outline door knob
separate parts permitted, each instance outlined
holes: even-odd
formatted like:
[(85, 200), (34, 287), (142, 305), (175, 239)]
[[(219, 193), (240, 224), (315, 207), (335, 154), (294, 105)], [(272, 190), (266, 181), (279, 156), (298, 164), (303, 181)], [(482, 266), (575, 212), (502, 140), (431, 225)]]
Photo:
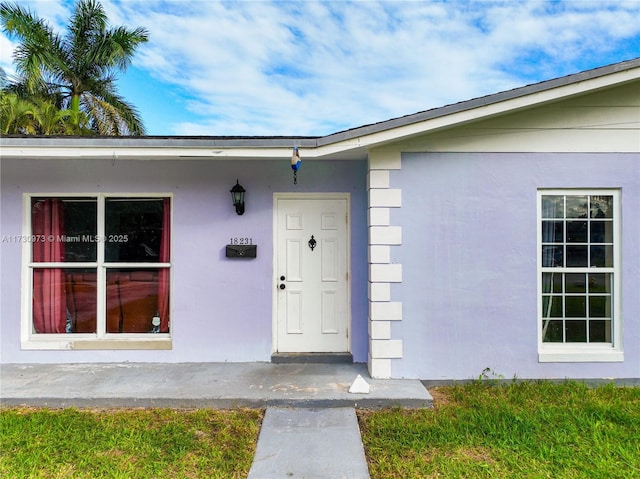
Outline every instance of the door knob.
[(280, 284), (279, 287), (282, 291), (283, 290), (286, 288), (286, 285), (284, 284)]
[(283, 281), (286, 279), (284, 275), (282, 275), (281, 277), (280, 275), (280, 280)]

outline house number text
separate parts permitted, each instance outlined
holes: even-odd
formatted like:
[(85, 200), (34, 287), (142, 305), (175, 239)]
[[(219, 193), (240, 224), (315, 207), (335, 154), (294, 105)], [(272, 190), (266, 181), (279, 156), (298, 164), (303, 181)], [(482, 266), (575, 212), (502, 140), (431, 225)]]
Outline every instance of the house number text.
[(253, 243), (252, 238), (248, 237), (231, 237), (230, 240), (230, 244), (233, 245), (252, 245)]

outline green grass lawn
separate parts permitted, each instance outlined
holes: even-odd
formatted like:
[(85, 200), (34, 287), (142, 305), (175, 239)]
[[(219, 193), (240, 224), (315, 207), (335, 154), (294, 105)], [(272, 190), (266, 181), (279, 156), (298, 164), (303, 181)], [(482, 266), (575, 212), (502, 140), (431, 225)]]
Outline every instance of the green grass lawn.
[[(525, 382), (499, 385), (494, 381), (475, 381), (465, 385), (432, 389), (437, 407), (423, 410), (386, 409), (382, 410), (357, 410), (372, 479), (397, 478), (546, 478), (623, 479), (640, 478), (640, 388), (591, 387), (571, 382), (558, 384)], [(264, 411), (243, 409), (230, 411), (151, 409), (113, 410), (2, 408), (0, 412), (0, 478), (245, 478), (251, 465)]]
[(476, 381), (465, 385), (433, 389), (436, 407), (432, 410), (405, 410), (359, 411), (358, 416), (372, 479), (401, 478), (548, 478), (622, 479), (640, 478), (640, 388), (617, 388), (610, 386), (591, 388), (582, 384), (569, 382), (560, 384), (527, 382), (498, 385), (492, 381)]
[(215, 411), (204, 409), (195, 411), (163, 409), (93, 410), (65, 409), (61, 410), (7, 408), (0, 410), (0, 478), (158, 478), (246, 478), (252, 462), (263, 413), (257, 410)]

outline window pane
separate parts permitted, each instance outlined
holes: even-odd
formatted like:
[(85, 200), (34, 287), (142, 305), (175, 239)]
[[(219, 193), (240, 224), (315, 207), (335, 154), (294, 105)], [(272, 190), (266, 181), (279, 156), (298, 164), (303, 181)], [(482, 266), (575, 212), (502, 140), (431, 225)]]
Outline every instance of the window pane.
[(559, 318), (563, 316), (562, 296), (543, 296), (543, 317), (546, 318), (552, 317)]
[(589, 342), (595, 343), (600, 342), (611, 343), (611, 320), (595, 320), (593, 321), (589, 321)]
[(542, 218), (564, 218), (564, 196), (556, 196), (546, 195), (542, 197)]
[(66, 249), (65, 261), (75, 261), (92, 262), (97, 260), (97, 244), (96, 240), (97, 230), (97, 202), (94, 198), (90, 200), (65, 200), (63, 203), (65, 207), (65, 233), (67, 240), (65, 243)]
[(543, 342), (563, 342), (563, 320), (552, 320), (550, 321), (543, 321)]
[(590, 196), (591, 202), (590, 214), (591, 218), (613, 218), (613, 196)]
[(566, 267), (586, 267), (588, 263), (587, 262), (587, 254), (588, 246), (566, 246), (566, 253), (567, 255), (566, 260)]
[(586, 243), (588, 239), (587, 234), (587, 221), (566, 221), (567, 229), (567, 242), (576, 243)]
[(543, 273), (542, 280), (543, 289), (543, 293), (552, 293), (550, 292), (558, 293), (562, 293), (562, 273)]
[(586, 293), (586, 275), (582, 273), (569, 273), (565, 275), (565, 292), (570, 293)]
[(588, 218), (587, 211), (588, 205), (587, 196), (566, 196), (566, 218)]
[(32, 257), (34, 262), (95, 262), (97, 257), (97, 243), (96, 239), (97, 229), (97, 202), (95, 198), (84, 199), (74, 198), (33, 198), (31, 213), (33, 248)]
[(587, 339), (586, 334), (586, 320), (577, 321), (575, 320), (568, 320), (565, 322), (566, 338), (566, 342), (586, 342)]
[(542, 221), (542, 241), (545, 243), (563, 243), (563, 221)]
[(105, 233), (105, 257), (107, 262), (169, 262), (168, 251), (168, 238), (169, 220), (168, 201), (164, 199), (124, 198), (110, 198), (105, 201), (105, 214), (106, 218)]
[(591, 243), (613, 243), (613, 223), (610, 221), (592, 221), (590, 226), (591, 240), (590, 238)]
[(588, 275), (589, 279), (589, 293), (611, 293), (611, 273), (591, 273)]
[(542, 267), (563, 267), (563, 246), (542, 246)]
[(570, 317), (577, 318), (575, 317), (586, 318), (586, 296), (569, 296), (565, 298), (565, 304), (566, 308), (565, 315), (566, 317)]
[(71, 326), (71, 332), (78, 333), (96, 333), (97, 295), (96, 270), (66, 270), (66, 279), (67, 307), (70, 318)]
[(589, 296), (589, 317), (594, 318), (594, 317), (601, 318), (611, 318), (610, 300), (610, 296)]
[[(107, 333), (135, 333), (168, 332), (169, 324), (169, 313), (168, 302), (169, 282), (168, 269), (156, 268), (152, 269), (108, 269), (107, 274)], [(160, 319), (154, 323), (156, 317)]]
[(613, 267), (613, 246), (591, 246), (591, 267)]
[(36, 333), (52, 334), (61, 333), (96, 333), (97, 300), (96, 273), (95, 269), (68, 269), (52, 268), (50, 269), (36, 269), (33, 273), (33, 326)]

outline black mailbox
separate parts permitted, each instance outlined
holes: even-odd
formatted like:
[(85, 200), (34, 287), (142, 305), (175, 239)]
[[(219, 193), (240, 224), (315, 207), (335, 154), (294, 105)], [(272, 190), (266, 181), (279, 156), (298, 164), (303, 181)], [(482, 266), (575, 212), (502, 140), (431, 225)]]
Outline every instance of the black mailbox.
[(257, 245), (226, 245), (226, 258), (257, 258)]

